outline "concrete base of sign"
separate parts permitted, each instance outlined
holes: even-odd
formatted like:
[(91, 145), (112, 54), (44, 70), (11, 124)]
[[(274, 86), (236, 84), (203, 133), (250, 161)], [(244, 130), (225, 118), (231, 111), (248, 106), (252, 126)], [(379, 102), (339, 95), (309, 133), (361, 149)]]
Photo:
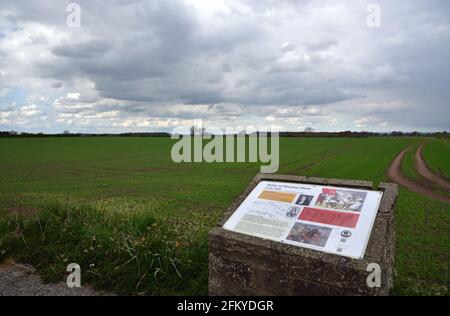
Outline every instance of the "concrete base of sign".
[[(226, 212), (221, 222), (209, 232), (209, 295), (389, 295), (393, 285), (394, 245), (394, 217), (393, 210), (397, 195), (397, 184), (380, 183), (377, 189), (384, 192), (365, 254), (363, 259), (354, 259), (299, 247), (229, 231), (221, 228), (258, 182), (264, 180), (340, 186), (373, 190), (372, 182), (314, 178), (286, 175), (259, 174), (252, 181), (244, 193), (240, 195)], [(373, 280), (373, 263), (379, 264), (380, 270), (381, 287), (368, 286), (367, 279)]]

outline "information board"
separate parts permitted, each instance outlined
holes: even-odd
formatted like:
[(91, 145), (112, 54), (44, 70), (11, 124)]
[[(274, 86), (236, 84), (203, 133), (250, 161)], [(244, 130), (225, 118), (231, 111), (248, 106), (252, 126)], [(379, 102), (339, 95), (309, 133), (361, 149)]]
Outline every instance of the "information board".
[(358, 259), (363, 258), (382, 196), (383, 192), (333, 186), (271, 181), (260, 181), (224, 225), (224, 229), (298, 246)]

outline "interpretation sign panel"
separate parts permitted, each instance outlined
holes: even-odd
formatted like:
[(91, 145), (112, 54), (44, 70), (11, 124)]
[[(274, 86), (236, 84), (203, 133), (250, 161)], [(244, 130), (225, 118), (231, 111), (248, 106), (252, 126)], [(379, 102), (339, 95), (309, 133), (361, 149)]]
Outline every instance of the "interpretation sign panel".
[(223, 226), (224, 229), (298, 246), (358, 259), (363, 258), (382, 196), (382, 192), (334, 186), (272, 181), (260, 181), (252, 191)]

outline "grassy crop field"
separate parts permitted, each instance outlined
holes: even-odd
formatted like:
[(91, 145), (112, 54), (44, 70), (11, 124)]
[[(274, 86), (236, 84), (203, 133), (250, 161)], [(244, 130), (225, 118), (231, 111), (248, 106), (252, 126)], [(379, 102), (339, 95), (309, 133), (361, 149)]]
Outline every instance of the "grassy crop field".
[(420, 176), (417, 172), (414, 167), (414, 156), (416, 151), (418, 147), (418, 145), (413, 145), (407, 153), (406, 153), (403, 161), (401, 170), (404, 175), (410, 180), (415, 181), (419, 181), (420, 177)]
[[(99, 289), (109, 290), (120, 294), (143, 295), (190, 295), (207, 294), (208, 261), (207, 252), (207, 232), (221, 217), (225, 209), (239, 194), (259, 170), (259, 163), (173, 163), (170, 156), (171, 148), (175, 141), (168, 138), (144, 137), (69, 137), (65, 138), (0, 138), (0, 261), (10, 257), (33, 264), (47, 282), (64, 280), (66, 265), (71, 262), (79, 263), (83, 272), (83, 281)], [(325, 177), (368, 180), (374, 182), (387, 181), (386, 170), (396, 155), (410, 144), (414, 150), (421, 143), (426, 142), (424, 155), (431, 168), (448, 176), (450, 172), (450, 141), (441, 139), (395, 137), (391, 138), (280, 138), (280, 173)], [(396, 226), (395, 295), (449, 295), (450, 206), (401, 188), (395, 212)], [(404, 172), (414, 177), (412, 156), (405, 160)]]
[(449, 161), (450, 153), (450, 140), (447, 138), (443, 139), (440, 139), (429, 142), (425, 148), (424, 147), (423, 155), (429, 166), (434, 172), (443, 176), (450, 179), (450, 165)]

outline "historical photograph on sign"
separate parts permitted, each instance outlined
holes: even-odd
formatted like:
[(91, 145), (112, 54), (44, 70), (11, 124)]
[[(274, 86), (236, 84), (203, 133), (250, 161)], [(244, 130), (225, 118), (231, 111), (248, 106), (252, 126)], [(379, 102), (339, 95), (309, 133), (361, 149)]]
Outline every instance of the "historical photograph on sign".
[(298, 222), (293, 226), (286, 239), (290, 240), (303, 243), (317, 246), (324, 247), (327, 241), (332, 230), (331, 228), (320, 226), (306, 224)]
[(367, 192), (345, 190), (336, 189), (332, 188), (323, 188), (317, 199), (315, 206), (339, 210), (349, 211), (360, 212), (362, 208), (367, 195)]
[(307, 195), (301, 194), (298, 198), (295, 204), (305, 206), (309, 206), (314, 197), (313, 195)]
[(295, 217), (299, 214), (300, 210), (300, 208), (296, 206), (291, 206), (286, 213), (286, 216), (291, 217)]

